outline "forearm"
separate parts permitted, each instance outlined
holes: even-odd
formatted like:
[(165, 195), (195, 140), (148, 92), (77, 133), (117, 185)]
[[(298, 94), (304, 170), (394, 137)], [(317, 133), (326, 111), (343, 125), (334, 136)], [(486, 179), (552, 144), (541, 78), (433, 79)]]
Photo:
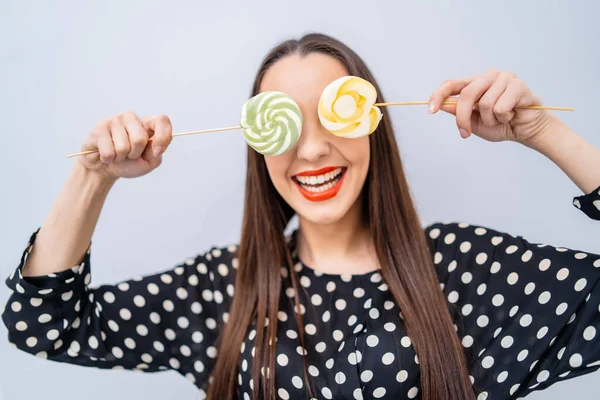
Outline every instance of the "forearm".
[(552, 161), (586, 194), (594, 190), (600, 186), (600, 149), (596, 148), (572, 130), (563, 122), (551, 113), (546, 127), (542, 132), (523, 144), (539, 152), (544, 155)]
[(102, 178), (98, 175), (86, 169), (76, 162), (66, 182), (37, 235), (34, 248), (28, 258), (22, 272), (24, 276), (41, 276), (66, 270), (78, 264), (84, 255), (89, 245), (101, 211), (106, 198), (115, 180)]

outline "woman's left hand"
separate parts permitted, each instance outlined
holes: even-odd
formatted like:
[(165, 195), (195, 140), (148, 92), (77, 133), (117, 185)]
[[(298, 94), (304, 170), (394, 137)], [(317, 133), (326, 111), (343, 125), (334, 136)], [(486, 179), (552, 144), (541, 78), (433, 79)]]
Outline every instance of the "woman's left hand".
[[(541, 99), (532, 93), (528, 86), (513, 73), (493, 69), (484, 75), (474, 75), (467, 78), (455, 79), (446, 81), (431, 95), (429, 112), (434, 113), (441, 110), (456, 116), (456, 122), (462, 137), (467, 138), (472, 133), (490, 142), (508, 141), (526, 142), (543, 133), (548, 123), (549, 115), (545, 110), (521, 108), (528, 106), (541, 105)], [(457, 101), (457, 105), (443, 105), (443, 101)]]

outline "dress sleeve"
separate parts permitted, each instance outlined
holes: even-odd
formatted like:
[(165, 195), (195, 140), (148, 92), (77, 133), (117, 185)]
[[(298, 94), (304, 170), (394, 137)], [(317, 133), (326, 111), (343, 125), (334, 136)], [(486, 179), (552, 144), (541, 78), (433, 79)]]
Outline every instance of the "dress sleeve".
[[(435, 266), (461, 341), (470, 362), (470, 374), (481, 399), (492, 393), (498, 398), (513, 398), (522, 397), (535, 390), (542, 390), (559, 381), (586, 374), (600, 369), (600, 254), (531, 242), (522, 237), (464, 223), (435, 223), (426, 227), (426, 234), (431, 246)], [(582, 211), (585, 204), (600, 206), (600, 194), (596, 191), (581, 199)], [(590, 217), (600, 217), (600, 209), (595, 211), (587, 207)]]
[(8, 340), (20, 350), (55, 361), (105, 369), (126, 369), (152, 372), (169, 369), (190, 371), (194, 369), (207, 380), (216, 356), (215, 342), (220, 329), (227, 320), (229, 306), (234, 292), (235, 247), (215, 248), (187, 259), (170, 269), (151, 275), (138, 277), (115, 284), (91, 287), (90, 247), (79, 264), (65, 271), (40, 277), (23, 277), (21, 270), (34, 245), (38, 231), (33, 233), (17, 268), (5, 282), (12, 291), (1, 318), (8, 329)]

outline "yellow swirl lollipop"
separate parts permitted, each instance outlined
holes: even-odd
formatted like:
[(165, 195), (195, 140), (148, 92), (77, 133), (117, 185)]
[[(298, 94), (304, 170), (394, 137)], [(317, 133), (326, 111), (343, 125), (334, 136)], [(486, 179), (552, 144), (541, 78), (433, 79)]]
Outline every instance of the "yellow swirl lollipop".
[(353, 138), (369, 135), (374, 132), (382, 118), (382, 114), (379, 108), (374, 106), (377, 96), (377, 91), (371, 83), (361, 78), (353, 76), (345, 76), (334, 81), (325, 88), (321, 96), (318, 106), (318, 114), (322, 125), (333, 134), (340, 137)]

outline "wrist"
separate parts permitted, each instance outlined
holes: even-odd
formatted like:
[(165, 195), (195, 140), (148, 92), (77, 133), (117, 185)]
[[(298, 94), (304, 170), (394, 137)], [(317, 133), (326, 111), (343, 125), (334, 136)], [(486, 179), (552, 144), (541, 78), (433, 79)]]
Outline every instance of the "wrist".
[(564, 123), (564, 122), (554, 115), (549, 113), (545, 119), (543, 124), (540, 128), (538, 133), (526, 139), (519, 141), (522, 144), (547, 156), (548, 156), (568, 143), (570, 137), (573, 133)]
[(72, 176), (83, 185), (87, 186), (94, 191), (104, 192), (110, 190), (119, 178), (114, 177), (108, 174), (104, 171), (99, 170), (97, 171), (88, 169), (79, 163), (75, 163), (72, 172)]

